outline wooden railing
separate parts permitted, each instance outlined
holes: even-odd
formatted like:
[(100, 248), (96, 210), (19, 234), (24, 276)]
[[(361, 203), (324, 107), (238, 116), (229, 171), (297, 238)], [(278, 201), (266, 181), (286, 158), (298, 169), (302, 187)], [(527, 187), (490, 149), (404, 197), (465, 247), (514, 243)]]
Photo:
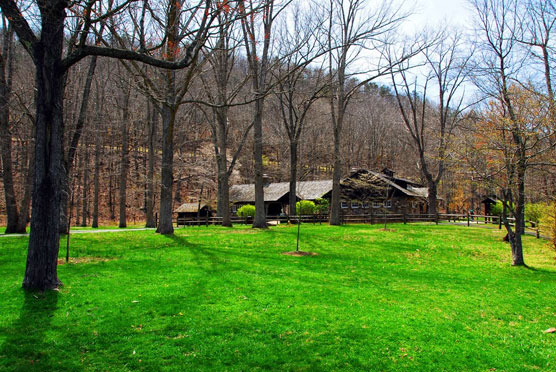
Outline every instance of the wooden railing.
[[(469, 226), (484, 224), (497, 225), (500, 230), (503, 226), (501, 217), (496, 216), (461, 214), (386, 214), (379, 214), (342, 215), (341, 220), (342, 224), (372, 224), (405, 223), (431, 222), (436, 224), (447, 223), (457, 223)], [(306, 223), (320, 224), (328, 222), (329, 216), (322, 214), (314, 215), (288, 216), (267, 216), (267, 222), (271, 225), (286, 223), (296, 223), (299, 221)], [(176, 220), (177, 226), (199, 226), (222, 225), (222, 217), (199, 217), (197, 218), (182, 218)], [(232, 224), (252, 224), (254, 220), (250, 217), (241, 217), (235, 216), (231, 218)], [(538, 227), (532, 221), (526, 221), (526, 231), (535, 234), (539, 238), (539, 232)], [(516, 223), (514, 218), (509, 218), (508, 220), (512, 226)]]

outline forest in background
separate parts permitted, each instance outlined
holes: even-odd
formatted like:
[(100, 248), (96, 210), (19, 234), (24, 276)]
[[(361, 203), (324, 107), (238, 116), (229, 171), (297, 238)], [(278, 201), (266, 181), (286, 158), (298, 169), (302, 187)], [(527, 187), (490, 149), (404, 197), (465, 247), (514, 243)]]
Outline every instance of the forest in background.
[[(347, 0), (311, 2), (261, 0), (257, 1), (142, 2), (124, 1), (75, 2), (68, 8), (62, 50), (68, 67), (63, 76), (63, 91), (61, 232), (71, 217), (72, 225), (145, 224), (152, 227), (155, 214), (161, 219), (160, 233), (172, 233), (171, 212), (183, 202), (210, 201), (221, 215), (229, 213), (229, 185), (239, 183), (254, 183), (262, 188), (262, 172), (276, 182), (334, 179), (335, 184), (353, 168), (392, 169), (399, 176), (420, 181), (430, 189), (430, 206), (442, 197), (447, 212), (479, 211), (481, 198), (494, 195), (503, 201), (503, 216), (524, 220), (525, 203), (553, 203), (556, 193), (555, 114), (552, 74), (556, 10), (550, 0), (474, 0), (475, 20), (468, 30), (423, 30), (414, 35), (403, 35), (400, 30), (410, 14), (400, 3)], [(20, 21), (25, 17), (45, 20), (47, 5), (23, 1), (13, 3), (26, 11), (18, 14), (6, 1), (0, 1), (2, 15), (0, 73), (2, 188), (6, 197), (0, 201), (0, 225), (12, 224), (21, 232), (30, 220), (36, 154), (37, 124), (37, 55), (30, 53)], [(336, 224), (338, 199), (332, 191), (331, 223)], [(190, 56), (194, 54), (184, 69), (162, 69)], [(507, 225), (511, 241), (513, 229)]]

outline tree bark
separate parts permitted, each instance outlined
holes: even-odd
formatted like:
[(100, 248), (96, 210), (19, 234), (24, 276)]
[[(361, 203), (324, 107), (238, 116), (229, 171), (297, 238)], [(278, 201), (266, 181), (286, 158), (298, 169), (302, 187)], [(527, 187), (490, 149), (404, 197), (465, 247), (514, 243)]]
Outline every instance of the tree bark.
[(101, 150), (100, 131), (100, 121), (97, 117), (97, 132), (95, 138), (95, 153), (94, 190), (93, 203), (92, 226), (94, 228), (98, 228), (99, 206), (100, 182), (100, 154)]
[[(31, 203), (32, 191), (34, 172), (34, 152), (32, 144), (28, 146), (28, 162), (27, 171), (25, 179), (23, 198), (21, 199), (19, 209), (19, 214), (17, 230), (18, 232), (22, 233), (26, 232), (27, 225), (29, 220), (29, 214)], [(34, 133), (32, 136), (34, 137)]]
[(159, 224), (157, 230), (158, 233), (168, 235), (173, 234), (174, 231), (172, 217), (172, 209), (173, 203), (172, 199), (173, 177), (173, 136), (175, 117), (175, 110), (171, 107), (167, 105), (163, 105), (162, 110), (162, 131), (163, 135), (162, 148), (161, 186), (160, 199)]
[(81, 226), (86, 228), (87, 224), (88, 204), (88, 175), (89, 151), (87, 146), (85, 146), (84, 151), (85, 151), (84, 158), (83, 163), (84, 161), (83, 176), (82, 190), (81, 211)]
[(330, 225), (340, 225), (341, 223), (340, 193), (340, 189), (341, 171), (342, 164), (340, 150), (340, 130), (334, 129), (334, 161), (333, 180), (333, 184), (331, 196), (330, 215)]
[(436, 215), (437, 211), (437, 181), (436, 183), (431, 174), (426, 175), (426, 176), (428, 187), (428, 203), (429, 207), (428, 212), (430, 214)]
[[(86, 120), (88, 106), (93, 78), (96, 70), (97, 60), (97, 56), (93, 56), (90, 61), (85, 83), (83, 88), (82, 99), (75, 129), (70, 142), (64, 162), (65, 170), (65, 176), (62, 183), (63, 189), (61, 200), (61, 212), (60, 233), (68, 233), (67, 212), (68, 200), (70, 193), (69, 181), (73, 167), (75, 158)], [(77, 212), (76, 216), (78, 221), (79, 214)]]
[(262, 124), (262, 118), (264, 106), (264, 102), (262, 98), (258, 98), (255, 102), (254, 129), (254, 139), (255, 187), (255, 215), (253, 224), (253, 228), (267, 228), (266, 219), (266, 215), (264, 199), (263, 162)]
[(156, 129), (158, 121), (159, 113), (154, 105), (149, 105), (152, 109), (149, 119), (148, 138), (148, 167), (147, 176), (146, 199), (146, 227), (152, 228), (156, 227), (156, 222), (154, 216), (154, 174), (155, 152), (155, 142)]
[(296, 206), (297, 200), (296, 196), (297, 190), (297, 163), (298, 141), (290, 141), (290, 177), (289, 194), (290, 192), (289, 199), (289, 215), (293, 215), (297, 214), (296, 211)]
[(4, 30), (4, 44), (2, 54), (0, 58), (0, 158), (3, 170), (2, 171), (7, 217), (6, 234), (25, 232), (25, 228), (21, 232), (19, 221), (19, 215), (14, 185), (12, 163), (12, 148), (11, 146), (12, 138), (9, 125), (10, 115), (9, 103), (11, 92), (11, 83), (12, 65), (13, 53), (13, 30), (10, 26), (9, 30)]
[(126, 92), (124, 93), (121, 132), (122, 141), (121, 145), (120, 168), (119, 202), (119, 227), (123, 228), (127, 227), (126, 209), (127, 197), (127, 176), (129, 163), (128, 154), (128, 130), (129, 112), (130, 88), (126, 87)]
[(64, 38), (65, 2), (60, 0), (56, 4), (45, 9), (41, 7), (42, 22), (41, 39), (33, 48), (33, 55), (36, 68), (36, 128), (35, 151), (35, 167), (33, 183), (33, 196), (31, 226), (25, 274), (23, 285), (24, 289), (35, 290), (54, 289), (61, 285), (57, 273), (57, 264), (59, 245), (60, 208), (63, 154), (62, 143), (64, 126), (63, 121), (64, 71), (61, 70), (61, 60)]

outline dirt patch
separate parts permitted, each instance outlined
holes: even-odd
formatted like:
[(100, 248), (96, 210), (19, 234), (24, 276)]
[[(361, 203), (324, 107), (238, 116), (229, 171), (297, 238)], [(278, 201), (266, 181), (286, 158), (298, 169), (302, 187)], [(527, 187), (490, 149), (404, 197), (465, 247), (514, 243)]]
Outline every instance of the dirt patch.
[(316, 256), (319, 254), (314, 252), (296, 251), (291, 251), (289, 252), (282, 252), (283, 255), (296, 256), (296, 257), (307, 256)]
[[(89, 263), (106, 262), (114, 260), (113, 258), (93, 257), (73, 257), (69, 259), (69, 264), (84, 264)], [(58, 265), (62, 265), (66, 264), (66, 262), (65, 258), (63, 259), (58, 259)]]

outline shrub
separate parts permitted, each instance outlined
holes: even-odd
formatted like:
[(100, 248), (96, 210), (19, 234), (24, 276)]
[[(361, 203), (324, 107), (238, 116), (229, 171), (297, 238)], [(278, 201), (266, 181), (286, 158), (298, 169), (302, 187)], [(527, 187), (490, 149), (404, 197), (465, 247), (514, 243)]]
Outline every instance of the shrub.
[(491, 215), (498, 216), (502, 216), (503, 209), (503, 205), (501, 201), (497, 199), (496, 204), (492, 205), (491, 210), (490, 208)]
[(314, 214), (315, 210), (315, 203), (311, 201), (306, 200), (302, 200), (296, 203), (296, 213), (299, 215), (309, 215)]
[(548, 213), (547, 209), (548, 205), (544, 203), (533, 203), (529, 204), (525, 204), (525, 219), (533, 222), (538, 225), (542, 216)]
[(329, 209), (329, 201), (326, 199), (319, 198), (315, 200), (315, 212), (319, 214), (327, 214)]
[(237, 210), (237, 215), (241, 217), (254, 217), (255, 215), (255, 206), (248, 204), (243, 206)]

